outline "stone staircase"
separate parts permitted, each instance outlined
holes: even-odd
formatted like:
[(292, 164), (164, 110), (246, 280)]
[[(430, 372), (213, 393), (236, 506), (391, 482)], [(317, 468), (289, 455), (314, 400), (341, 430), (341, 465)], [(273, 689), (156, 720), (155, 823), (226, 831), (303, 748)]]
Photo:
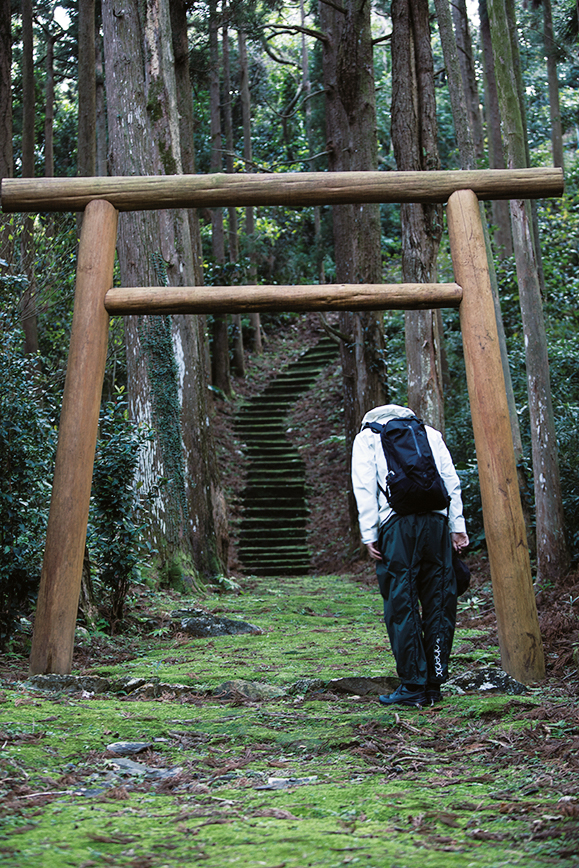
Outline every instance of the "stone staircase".
[(249, 462), (246, 486), (242, 494), (243, 509), (239, 535), (239, 557), (247, 573), (264, 576), (297, 575), (307, 573), (310, 568), (310, 556), (306, 542), (306, 526), (308, 514), (305, 485), (305, 467), (297, 449), (287, 439), (284, 421), (291, 407), (304, 392), (310, 388), (323, 368), (337, 357), (338, 347), (331, 339), (323, 337), (316, 345), (302, 354), (299, 359), (289, 365), (258, 395), (253, 397), (240, 411), (235, 420), (235, 429), (241, 440)]

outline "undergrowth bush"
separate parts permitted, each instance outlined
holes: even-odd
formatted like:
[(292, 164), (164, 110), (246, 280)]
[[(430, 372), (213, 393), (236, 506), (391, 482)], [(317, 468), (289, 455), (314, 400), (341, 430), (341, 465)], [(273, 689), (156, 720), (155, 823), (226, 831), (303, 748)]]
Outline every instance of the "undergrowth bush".
[(38, 359), (23, 356), (23, 334), (19, 320), (19, 299), (26, 285), (24, 277), (0, 276), (3, 303), (0, 307), (0, 647), (5, 649), (19, 617), (30, 610), (38, 591), (51, 489), (53, 459), (56, 439), (50, 416), (47, 396), (43, 389)]
[(139, 498), (135, 477), (140, 451), (153, 435), (149, 430), (137, 426), (128, 418), (127, 405), (122, 389), (118, 389), (113, 400), (105, 404), (101, 411), (100, 430), (93, 474), (89, 534), (89, 548), (97, 569), (102, 607), (106, 613), (111, 631), (114, 632), (123, 618), (126, 599), (131, 583), (138, 579), (138, 567), (143, 546), (143, 528), (146, 515), (146, 498)]

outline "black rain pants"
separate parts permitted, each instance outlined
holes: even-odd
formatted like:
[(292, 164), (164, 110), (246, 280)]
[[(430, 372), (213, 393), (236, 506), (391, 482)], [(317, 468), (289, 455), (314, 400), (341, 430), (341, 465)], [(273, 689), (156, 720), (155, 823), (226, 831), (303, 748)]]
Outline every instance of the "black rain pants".
[(384, 603), (384, 618), (400, 679), (404, 684), (421, 685), (439, 685), (448, 678), (448, 666), (456, 620), (457, 589), (452, 564), (452, 545), (446, 516), (435, 513), (404, 516), (394, 515), (380, 528), (378, 543), (383, 560), (377, 563), (377, 576)]

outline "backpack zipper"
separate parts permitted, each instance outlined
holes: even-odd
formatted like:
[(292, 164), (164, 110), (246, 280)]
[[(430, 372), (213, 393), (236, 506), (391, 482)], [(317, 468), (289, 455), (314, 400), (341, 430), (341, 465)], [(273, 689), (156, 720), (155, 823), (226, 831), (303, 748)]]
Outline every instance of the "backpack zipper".
[(415, 446), (419, 457), (422, 457), (422, 455), (416, 436), (414, 431), (411, 425), (409, 423), (408, 426), (407, 426), (411, 433), (414, 440)]

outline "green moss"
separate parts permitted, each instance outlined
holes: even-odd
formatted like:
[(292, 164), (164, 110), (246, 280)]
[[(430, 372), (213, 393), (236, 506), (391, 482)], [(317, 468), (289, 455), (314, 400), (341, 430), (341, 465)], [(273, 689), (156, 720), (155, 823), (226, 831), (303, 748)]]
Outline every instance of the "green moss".
[[(574, 866), (579, 833), (577, 819), (563, 814), (561, 795), (577, 791), (577, 773), (549, 754), (554, 742), (570, 751), (575, 730), (564, 713), (540, 726), (525, 716), (526, 709), (537, 711), (548, 694), (540, 691), (526, 696), (451, 696), (435, 709), (386, 711), (372, 698), (337, 695), (319, 698), (288, 695), (276, 701), (239, 703), (200, 694), (192, 699), (134, 701), (130, 698), (46, 695), (25, 685), (4, 685), (0, 709), (3, 750), (0, 762), (4, 792), (23, 786), (25, 793), (51, 792), (50, 801), (15, 799), (0, 824), (0, 865), (71, 866), (107, 864), (171, 868), (201, 861), (208, 866), (341, 866), (349, 863), (377, 868), (421, 868), (525, 866)], [(349, 675), (393, 674), (377, 593), (342, 577), (302, 578), (268, 587), (268, 580), (254, 580), (251, 593), (203, 597), (204, 604), (218, 613), (258, 623), (264, 633), (152, 644), (144, 642), (131, 661), (94, 667), (108, 676), (136, 674), (211, 688), (226, 680), (240, 677), (288, 686), (304, 675), (327, 679)], [(183, 777), (171, 785), (123, 776), (105, 755), (106, 745), (119, 740), (152, 742), (153, 752), (135, 759), (156, 768), (182, 768)], [(175, 607), (175, 599), (167, 594), (157, 601), (159, 613)], [(277, 791), (271, 779), (292, 779), (295, 785)], [(459, 628), (457, 644), (467, 635)]]
[(163, 107), (161, 98), (164, 88), (163, 81), (160, 79), (152, 81), (149, 90), (147, 104), (146, 108), (151, 120), (152, 124), (158, 123), (163, 117)]
[(173, 154), (171, 147), (166, 146), (163, 141), (159, 141), (159, 149), (160, 157), (164, 170), (164, 174), (169, 175), (173, 175), (178, 174), (178, 169), (177, 162)]

